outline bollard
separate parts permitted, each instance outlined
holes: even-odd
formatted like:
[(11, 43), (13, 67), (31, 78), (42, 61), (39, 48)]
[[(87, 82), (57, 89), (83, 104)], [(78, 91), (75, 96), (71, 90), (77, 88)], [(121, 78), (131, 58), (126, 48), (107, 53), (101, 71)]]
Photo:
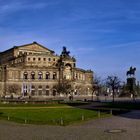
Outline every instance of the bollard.
[(86, 120), (85, 119), (84, 115), (82, 115), (82, 121)]
[(26, 125), (27, 121), (25, 118), (25, 123)]
[(84, 121), (85, 117), (84, 119), (84, 115), (82, 115), (82, 121)]
[(8, 115), (8, 120), (9, 122), (10, 118)]
[(112, 110), (111, 108), (110, 113), (112, 116)]
[(64, 122), (62, 117), (61, 116), (60, 123), (62, 125), (64, 125)]
[(101, 114), (100, 113), (100, 109), (98, 112), (98, 118), (100, 118)]

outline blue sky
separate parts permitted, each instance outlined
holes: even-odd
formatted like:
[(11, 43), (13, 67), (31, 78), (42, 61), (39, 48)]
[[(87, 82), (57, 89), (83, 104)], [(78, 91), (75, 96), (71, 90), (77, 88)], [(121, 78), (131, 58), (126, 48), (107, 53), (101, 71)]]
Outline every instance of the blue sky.
[(130, 66), (134, 66), (137, 68), (136, 75), (138, 80), (140, 80), (140, 7), (140, 0), (38, 0), (0, 0), (0, 51), (5, 50), (15, 45), (20, 45), (30, 43), (35, 41), (53, 50), (58, 54), (62, 51), (62, 46), (66, 46), (71, 52), (71, 55), (76, 57), (77, 61), (77, 66), (81, 68), (88, 69), (92, 69), (99, 76), (105, 78), (107, 75), (114, 74), (118, 75), (122, 80), (126, 80), (126, 71)]

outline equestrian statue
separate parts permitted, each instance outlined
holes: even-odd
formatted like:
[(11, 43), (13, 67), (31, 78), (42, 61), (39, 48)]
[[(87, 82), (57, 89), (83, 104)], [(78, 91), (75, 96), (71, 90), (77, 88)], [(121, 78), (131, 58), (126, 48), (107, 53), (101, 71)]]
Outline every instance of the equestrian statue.
[(128, 75), (131, 76), (131, 75), (135, 76), (135, 74), (136, 68), (134, 66), (134, 69), (131, 65), (130, 69), (126, 72), (127, 77)]

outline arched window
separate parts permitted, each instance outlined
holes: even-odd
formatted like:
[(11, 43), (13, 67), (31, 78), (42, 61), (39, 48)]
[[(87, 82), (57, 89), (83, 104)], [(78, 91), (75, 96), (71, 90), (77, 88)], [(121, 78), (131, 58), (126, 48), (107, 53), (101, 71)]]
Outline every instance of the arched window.
[(39, 85), (38, 88), (42, 90), (42, 85)]
[(19, 52), (19, 56), (22, 56), (22, 52), (20, 50)]
[(24, 52), (24, 55), (27, 55), (27, 52)]
[(65, 66), (64, 73), (64, 78), (68, 80), (70, 80), (72, 75), (71, 70), (71, 64), (67, 63)]
[(42, 85), (39, 85), (38, 88), (38, 95), (42, 95)]
[(50, 79), (50, 73), (48, 72), (46, 72), (46, 79)]
[(28, 59), (29, 62), (31, 60), (29, 56)]
[(51, 61), (51, 58), (48, 58), (48, 61)]
[(53, 94), (52, 92), (53, 96), (56, 96), (57, 92), (56, 93), (56, 89), (53, 89)]
[(24, 72), (23, 77), (24, 79), (28, 79), (28, 73), (26, 72)]
[(31, 79), (35, 79), (35, 72), (31, 72)]
[(50, 86), (46, 85), (46, 89), (49, 89), (49, 87)]
[(38, 79), (43, 79), (43, 74), (44, 73), (40, 72), (38, 74)]
[(35, 86), (33, 84), (31, 87), (31, 95), (34, 96), (35, 94)]
[(57, 75), (55, 71), (53, 74), (53, 79), (57, 79)]
[(35, 91), (35, 86), (33, 85), (31, 86), (32, 90), (34, 89)]
[(46, 86), (46, 96), (49, 96), (50, 92), (49, 86), (47, 84)]

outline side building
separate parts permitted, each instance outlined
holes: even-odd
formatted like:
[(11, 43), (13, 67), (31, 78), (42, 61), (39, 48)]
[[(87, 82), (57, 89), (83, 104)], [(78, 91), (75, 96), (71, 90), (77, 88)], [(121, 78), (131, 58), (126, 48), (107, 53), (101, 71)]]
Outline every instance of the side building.
[(78, 96), (79, 95), (90, 95), (92, 94), (93, 72), (90, 70), (86, 70), (80, 69), (76, 67), (76, 59), (70, 56), (70, 52), (64, 47), (60, 56), (55, 54), (55, 52), (43, 46), (36, 42), (33, 42), (33, 43), (20, 46), (15, 46), (10, 49), (0, 53), (0, 92), (1, 96), (10, 95), (15, 94), (13, 95), (22, 96), (42, 96), (46, 97), (53, 96), (59, 96), (55, 88), (55, 85), (65, 80), (69, 82), (72, 86), (71, 92), (72, 91), (74, 95)]

